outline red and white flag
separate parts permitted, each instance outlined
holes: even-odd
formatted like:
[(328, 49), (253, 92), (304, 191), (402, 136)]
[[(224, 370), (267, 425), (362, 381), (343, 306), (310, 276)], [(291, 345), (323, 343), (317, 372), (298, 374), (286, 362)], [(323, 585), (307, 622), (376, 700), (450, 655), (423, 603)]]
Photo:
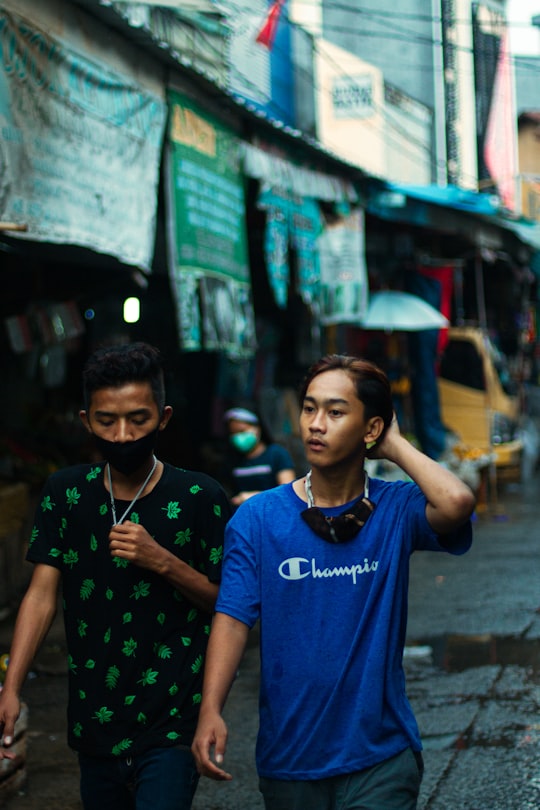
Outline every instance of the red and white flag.
[(274, 0), (269, 10), (265, 21), (257, 36), (255, 41), (260, 44), (271, 50), (276, 34), (282, 7), (286, 0)]
[(516, 147), (517, 139), (513, 77), (508, 31), (502, 33), (498, 62), (485, 138), (484, 153), (484, 160), (492, 179), (496, 182), (499, 194), (504, 206), (511, 211), (516, 210), (516, 190), (517, 170)]

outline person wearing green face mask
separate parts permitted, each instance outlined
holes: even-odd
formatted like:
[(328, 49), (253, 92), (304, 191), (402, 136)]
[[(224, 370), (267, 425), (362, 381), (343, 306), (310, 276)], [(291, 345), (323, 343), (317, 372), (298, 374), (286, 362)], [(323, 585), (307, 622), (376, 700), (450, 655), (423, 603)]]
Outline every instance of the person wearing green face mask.
[(258, 414), (250, 408), (240, 407), (233, 407), (224, 414), (231, 451), (228, 463), (229, 488), (232, 494), (231, 503), (236, 507), (257, 493), (281, 484), (292, 482), (296, 477), (293, 461), (287, 449), (274, 442), (265, 429)]

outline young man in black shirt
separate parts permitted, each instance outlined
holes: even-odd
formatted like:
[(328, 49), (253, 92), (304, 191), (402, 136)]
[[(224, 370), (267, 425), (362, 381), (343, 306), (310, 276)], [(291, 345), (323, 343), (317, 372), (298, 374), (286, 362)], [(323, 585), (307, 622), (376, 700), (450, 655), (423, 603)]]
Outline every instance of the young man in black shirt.
[(155, 442), (171, 418), (172, 408), (166, 405), (161, 357), (157, 349), (144, 343), (100, 349), (89, 359), (84, 370), (84, 409), (79, 413), (104, 462), (76, 465), (54, 473), (47, 481), (37, 509), (27, 559), (35, 564), (32, 579), (19, 611), (4, 688), (0, 695), (0, 730), (5, 748), (0, 750), (0, 758), (14, 756), (9, 750), (20, 706), (19, 697), (29, 667), (55, 616), (59, 586), (62, 590), (69, 668), (68, 743), (79, 755), (82, 800), (85, 810), (117, 810), (136, 806), (168, 810), (190, 810), (198, 778), (190, 748), (200, 705), (204, 656), (221, 572), (224, 527), (230, 512), (227, 497), (218, 483), (206, 475), (176, 468), (155, 458)]

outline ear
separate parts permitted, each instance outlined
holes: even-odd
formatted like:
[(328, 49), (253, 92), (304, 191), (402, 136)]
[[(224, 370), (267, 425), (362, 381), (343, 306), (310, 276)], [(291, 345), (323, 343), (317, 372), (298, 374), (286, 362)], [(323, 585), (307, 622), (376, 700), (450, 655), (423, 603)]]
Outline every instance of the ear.
[(79, 412), (79, 416), (86, 430), (90, 433), (92, 432), (89, 422), (88, 418), (87, 411), (81, 409)]
[(173, 414), (173, 410), (172, 406), (165, 406), (159, 423), (159, 429), (160, 431), (164, 430), (171, 418)]
[(373, 445), (381, 436), (384, 430), (384, 420), (379, 416), (375, 416), (368, 420), (366, 433), (364, 435), (364, 440), (367, 445)]

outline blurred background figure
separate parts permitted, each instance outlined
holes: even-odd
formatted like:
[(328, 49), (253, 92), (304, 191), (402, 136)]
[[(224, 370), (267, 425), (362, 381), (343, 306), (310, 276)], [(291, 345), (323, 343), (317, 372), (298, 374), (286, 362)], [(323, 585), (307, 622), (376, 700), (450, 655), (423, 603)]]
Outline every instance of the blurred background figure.
[(253, 495), (281, 484), (292, 482), (296, 477), (294, 462), (288, 450), (274, 441), (256, 408), (250, 403), (229, 408), (224, 415), (227, 430), (228, 444), (221, 482), (230, 495), (232, 505), (237, 506)]

